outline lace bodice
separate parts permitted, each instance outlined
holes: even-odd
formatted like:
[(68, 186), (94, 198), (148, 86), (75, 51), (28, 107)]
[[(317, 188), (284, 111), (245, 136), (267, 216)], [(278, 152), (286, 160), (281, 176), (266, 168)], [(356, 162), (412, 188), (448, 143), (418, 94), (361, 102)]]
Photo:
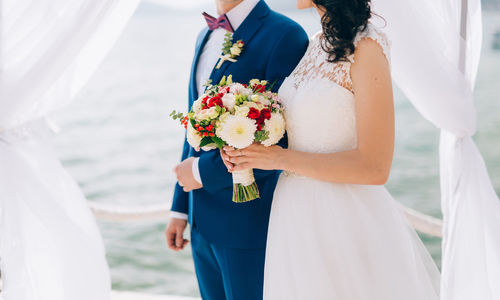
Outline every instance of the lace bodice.
[[(285, 115), (290, 148), (301, 151), (323, 153), (351, 150), (357, 148), (357, 139), (355, 113), (354, 98), (350, 73), (351, 64), (354, 63), (354, 55), (350, 55), (347, 62), (331, 63), (327, 61), (328, 56), (321, 46), (322, 33), (320, 32), (312, 37), (306, 53), (295, 69), (282, 85), (279, 91), (285, 110)], [(390, 60), (389, 52), (390, 46), (388, 39), (380, 30), (369, 24), (367, 28), (356, 37), (354, 42), (355, 47), (360, 40), (367, 38), (375, 40), (381, 47), (388, 60)]]

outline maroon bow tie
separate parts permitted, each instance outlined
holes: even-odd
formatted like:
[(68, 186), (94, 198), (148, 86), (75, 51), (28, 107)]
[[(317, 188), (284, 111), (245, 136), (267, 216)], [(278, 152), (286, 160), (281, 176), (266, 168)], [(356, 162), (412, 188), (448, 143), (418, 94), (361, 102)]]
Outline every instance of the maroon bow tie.
[(228, 31), (233, 32), (234, 32), (234, 30), (227, 17), (225, 13), (218, 18), (216, 18), (210, 15), (203, 11), (203, 15), (205, 19), (210, 30), (214, 30), (218, 28), (222, 28)]

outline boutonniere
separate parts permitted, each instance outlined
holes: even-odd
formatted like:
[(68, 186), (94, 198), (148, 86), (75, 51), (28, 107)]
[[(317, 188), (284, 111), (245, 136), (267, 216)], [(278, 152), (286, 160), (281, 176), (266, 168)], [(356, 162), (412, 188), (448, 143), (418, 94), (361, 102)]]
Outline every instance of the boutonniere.
[(241, 40), (239, 40), (235, 43), (233, 43), (233, 37), (232, 33), (228, 31), (225, 35), (222, 51), (223, 54), (220, 57), (219, 63), (217, 64), (216, 69), (219, 69), (225, 61), (236, 62), (236, 57), (240, 56), (244, 46), (244, 42)]

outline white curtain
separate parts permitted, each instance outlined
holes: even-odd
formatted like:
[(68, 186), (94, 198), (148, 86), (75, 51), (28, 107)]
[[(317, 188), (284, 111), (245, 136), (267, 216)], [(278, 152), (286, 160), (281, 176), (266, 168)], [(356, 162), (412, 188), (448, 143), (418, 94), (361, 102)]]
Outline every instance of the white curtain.
[(392, 62), (394, 79), (420, 113), (441, 130), (440, 155), (442, 206), (444, 220), (441, 300), (467, 300), (474, 299), (489, 300), (500, 299), (500, 202), (493, 188), (482, 158), (472, 138), (476, 128), (476, 115), (473, 99), (473, 92), (481, 50), (482, 29), (480, 0), (373, 0), (374, 11), (385, 18), (387, 25), (385, 29), (392, 41)]
[(2, 272), (3, 291), (0, 297), (6, 300), (100, 300), (109, 299), (110, 285), (109, 271), (105, 259), (105, 251), (96, 223), (78, 186), (62, 167), (50, 143), (50, 133), (44, 120), (45, 115), (69, 103), (96, 68), (115, 41), (138, 4), (137, 0), (0, 0), (0, 268)]

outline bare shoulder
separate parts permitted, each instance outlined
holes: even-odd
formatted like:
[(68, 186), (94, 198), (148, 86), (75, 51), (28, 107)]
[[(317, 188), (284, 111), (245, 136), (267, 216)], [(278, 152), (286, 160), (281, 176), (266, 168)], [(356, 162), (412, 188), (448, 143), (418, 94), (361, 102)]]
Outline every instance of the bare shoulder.
[(392, 99), (392, 83), (388, 50), (386, 43), (377, 36), (369, 35), (369, 36), (358, 38), (356, 42), (354, 54), (352, 58), (351, 75), (354, 93), (360, 95), (373, 95), (377, 94), (382, 95), (384, 99)]
[(367, 65), (372, 65), (374, 64), (379, 66), (384, 65), (389, 66), (389, 62), (382, 45), (374, 39), (368, 37), (364, 37), (359, 40), (356, 45), (354, 54), (353, 65)]

